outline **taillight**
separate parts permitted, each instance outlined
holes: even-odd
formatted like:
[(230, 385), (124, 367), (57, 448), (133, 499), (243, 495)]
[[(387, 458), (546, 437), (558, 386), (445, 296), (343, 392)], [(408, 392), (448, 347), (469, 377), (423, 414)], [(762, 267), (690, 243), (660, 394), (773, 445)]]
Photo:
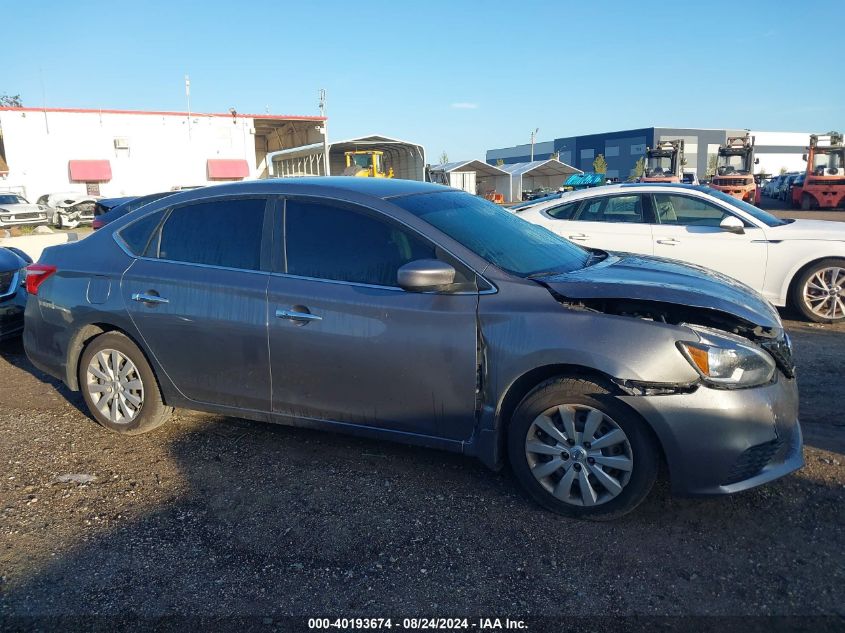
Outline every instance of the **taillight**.
[(103, 227), (105, 225), (104, 224), (99, 218), (95, 218), (92, 222), (92, 226), (93, 230), (96, 230)]
[(57, 271), (56, 267), (51, 265), (41, 264), (35, 264), (27, 265), (26, 272), (26, 279), (25, 286), (28, 294), (37, 295), (38, 289), (44, 281)]

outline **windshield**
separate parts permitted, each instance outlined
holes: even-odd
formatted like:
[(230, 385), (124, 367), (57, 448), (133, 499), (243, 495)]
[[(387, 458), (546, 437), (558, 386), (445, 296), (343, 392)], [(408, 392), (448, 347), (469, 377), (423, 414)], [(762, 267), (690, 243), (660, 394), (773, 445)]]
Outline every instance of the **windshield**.
[(735, 173), (747, 173), (744, 155), (719, 155), (717, 163), (717, 173), (721, 176), (729, 175)]
[(718, 190), (703, 186), (695, 188), (735, 207), (740, 209), (749, 215), (761, 222), (770, 227), (781, 226), (789, 223), (780, 219), (753, 205)]
[(841, 150), (822, 153), (817, 150), (813, 157), (812, 172), (814, 176), (841, 176), (845, 175), (845, 154), (845, 150)]
[(672, 175), (672, 160), (670, 156), (650, 156), (647, 161), (646, 174), (647, 176), (668, 175)]
[(523, 277), (527, 277), (539, 273), (568, 272), (585, 267), (591, 258), (591, 253), (543, 228), (526, 221), (488, 201), (464, 192), (439, 192), (401, 197), (390, 201), (419, 217), (481, 257), (507, 272)]
[(26, 200), (20, 196), (16, 195), (0, 195), (0, 204), (29, 204)]

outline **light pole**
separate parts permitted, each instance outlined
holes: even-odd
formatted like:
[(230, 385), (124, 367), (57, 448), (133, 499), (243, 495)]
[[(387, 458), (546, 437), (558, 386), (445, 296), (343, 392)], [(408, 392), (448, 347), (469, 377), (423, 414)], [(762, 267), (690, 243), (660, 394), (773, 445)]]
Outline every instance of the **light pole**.
[(326, 114), (326, 89), (320, 89), (319, 94), (319, 105), (320, 115), (325, 118), (322, 122), (321, 130), (323, 137), (323, 171), (325, 176), (329, 176), (329, 151)]
[(535, 128), (535, 130), (531, 132), (531, 137), (530, 145), (531, 143), (530, 157), (530, 161), (533, 162), (534, 160), (534, 148), (535, 140), (536, 136), (539, 131), (539, 128)]

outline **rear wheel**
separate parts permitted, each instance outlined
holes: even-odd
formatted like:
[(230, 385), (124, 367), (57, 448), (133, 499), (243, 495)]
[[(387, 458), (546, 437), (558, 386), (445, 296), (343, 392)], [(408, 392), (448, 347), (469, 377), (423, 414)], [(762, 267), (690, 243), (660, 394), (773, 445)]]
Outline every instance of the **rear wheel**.
[(811, 196), (807, 194), (803, 194), (801, 198), (801, 209), (805, 211), (811, 210), (812, 206), (812, 200)]
[(796, 308), (809, 320), (824, 323), (830, 323), (845, 320), (845, 259), (831, 258), (817, 262), (806, 269), (797, 277), (792, 289), (792, 300)]
[(99, 424), (118, 433), (130, 435), (139, 434), (155, 429), (168, 419), (173, 409), (164, 404), (159, 387), (152, 370), (143, 354), (129, 338), (117, 332), (109, 332), (99, 336), (89, 343), (82, 355), (79, 367), (79, 383), (82, 394), (90, 413)]
[(518, 480), (532, 498), (547, 509), (567, 516), (597, 520), (613, 519), (631, 511), (645, 499), (656, 479), (659, 455), (655, 440), (640, 418), (597, 383), (579, 379), (559, 378), (544, 382), (526, 396), (515, 412), (508, 431), (508, 449), (511, 466)]

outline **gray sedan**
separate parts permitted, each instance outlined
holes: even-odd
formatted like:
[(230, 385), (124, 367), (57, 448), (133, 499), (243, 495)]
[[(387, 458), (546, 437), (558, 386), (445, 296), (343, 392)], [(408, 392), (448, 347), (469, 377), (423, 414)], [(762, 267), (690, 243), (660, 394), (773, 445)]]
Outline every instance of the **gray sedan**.
[(79, 243), (48, 248), (27, 274), (25, 350), (34, 364), (81, 393), (95, 421), (126, 436), (150, 431), (166, 421), (174, 406), (434, 447), (475, 456), (494, 470), (509, 464), (528, 494), (546, 508), (567, 515), (596, 519), (618, 517), (646, 498), (664, 459), (676, 493), (723, 494), (744, 490), (788, 474), (803, 465), (797, 391), (790, 344), (777, 313), (765, 299), (741, 283), (703, 269), (661, 259), (584, 249), (470, 194), (430, 184), (397, 180), (319, 178), (236, 183), (172, 195), (111, 223)]

